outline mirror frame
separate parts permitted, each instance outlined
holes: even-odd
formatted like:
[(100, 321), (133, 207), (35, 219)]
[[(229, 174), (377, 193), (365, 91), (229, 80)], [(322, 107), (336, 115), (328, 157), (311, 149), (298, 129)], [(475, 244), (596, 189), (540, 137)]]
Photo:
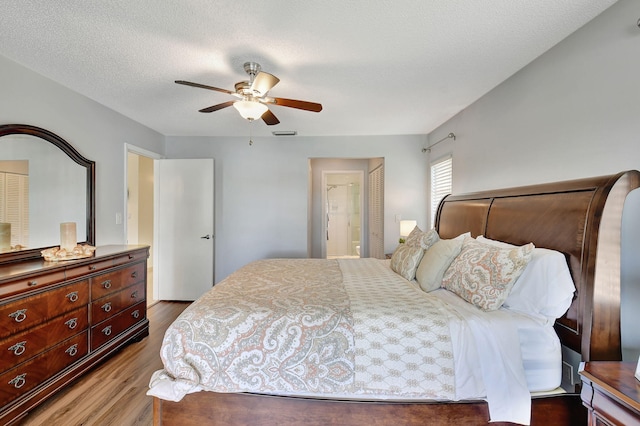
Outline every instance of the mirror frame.
[[(42, 128), (30, 125), (22, 124), (6, 124), (0, 126), (0, 137), (14, 134), (29, 135), (34, 136), (50, 143), (57, 147), (76, 163), (87, 169), (86, 188), (87, 192), (86, 197), (87, 202), (86, 209), (86, 228), (87, 232), (86, 241), (79, 242), (95, 246), (95, 162), (84, 157), (70, 144), (65, 140), (52, 132)], [(56, 246), (34, 248), (0, 254), (0, 264), (13, 262), (37, 258), (42, 258), (41, 250)]]

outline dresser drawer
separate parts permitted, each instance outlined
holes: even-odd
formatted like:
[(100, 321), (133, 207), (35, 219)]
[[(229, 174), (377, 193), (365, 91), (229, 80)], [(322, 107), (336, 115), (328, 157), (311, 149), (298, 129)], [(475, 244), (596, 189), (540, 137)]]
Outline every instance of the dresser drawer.
[(65, 270), (57, 270), (59, 271), (50, 272), (46, 274), (36, 275), (26, 278), (22, 278), (3, 284), (0, 290), (0, 297), (9, 296), (34, 290), (44, 286), (63, 282), (65, 279)]
[(96, 300), (107, 295), (118, 291), (133, 284), (144, 281), (145, 279), (145, 263), (141, 262), (121, 269), (91, 278), (91, 282), (92, 300)]
[(61, 343), (43, 354), (12, 369), (0, 376), (0, 406), (4, 405), (8, 402), (27, 392), (81, 358), (88, 353), (88, 349), (87, 330)]
[(35, 356), (58, 343), (88, 328), (88, 309), (86, 305), (84, 307), (64, 314), (51, 320), (46, 323), (27, 330), (0, 341), (0, 372), (8, 369)]
[(141, 282), (133, 286), (124, 289), (116, 293), (114, 293), (92, 302), (91, 308), (92, 316), (92, 322), (97, 323), (107, 319), (116, 313), (145, 299), (145, 283)]
[(30, 296), (17, 301), (11, 302), (0, 306), (0, 338), (8, 337), (12, 334), (42, 323), (61, 314), (88, 304), (89, 296), (89, 289), (87, 281), (85, 280)]
[(113, 266), (113, 260), (109, 259), (110, 260), (97, 261), (93, 263), (71, 268), (67, 269), (66, 274), (67, 279), (72, 279), (94, 273), (108, 268)]
[(91, 328), (91, 350), (95, 350), (104, 344), (113, 339), (133, 325), (143, 320), (146, 315), (146, 301), (143, 301), (125, 310), (105, 321)]
[(119, 265), (132, 262), (146, 260), (148, 257), (148, 251), (146, 250), (139, 251), (133, 252), (123, 256), (120, 256), (114, 259), (114, 265)]

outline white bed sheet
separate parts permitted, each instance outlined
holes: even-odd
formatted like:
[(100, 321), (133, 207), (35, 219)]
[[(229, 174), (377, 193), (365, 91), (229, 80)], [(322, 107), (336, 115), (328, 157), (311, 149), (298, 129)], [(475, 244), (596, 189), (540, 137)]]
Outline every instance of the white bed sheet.
[[(531, 317), (504, 308), (498, 311), (497, 317), (502, 318), (514, 324), (517, 330), (527, 386), (530, 392), (545, 392), (554, 390), (561, 385), (562, 365), (561, 344), (557, 335), (551, 325), (544, 325), (539, 321)], [(474, 307), (454, 294), (444, 289), (439, 289), (429, 294), (444, 301), (462, 313), (477, 310)], [(456, 372), (466, 368), (478, 371), (477, 361), (470, 356), (460, 359), (460, 365), (456, 365)], [(456, 383), (463, 390), (465, 383)], [(458, 346), (464, 348), (464, 344), (459, 341)], [(471, 372), (465, 375), (473, 375)]]

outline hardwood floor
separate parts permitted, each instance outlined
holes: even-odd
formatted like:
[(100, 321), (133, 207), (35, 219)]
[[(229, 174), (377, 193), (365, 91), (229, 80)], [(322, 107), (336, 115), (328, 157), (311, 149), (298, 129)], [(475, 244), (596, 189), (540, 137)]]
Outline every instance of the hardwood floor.
[(165, 330), (170, 324), (189, 304), (184, 302), (158, 302), (148, 309), (150, 325), (150, 335), (142, 341), (128, 345), (122, 350), (43, 404), (22, 420), (21, 425), (73, 426), (106, 425), (122, 426), (139, 425), (152, 425), (152, 398), (145, 395), (151, 374), (162, 367), (159, 352)]

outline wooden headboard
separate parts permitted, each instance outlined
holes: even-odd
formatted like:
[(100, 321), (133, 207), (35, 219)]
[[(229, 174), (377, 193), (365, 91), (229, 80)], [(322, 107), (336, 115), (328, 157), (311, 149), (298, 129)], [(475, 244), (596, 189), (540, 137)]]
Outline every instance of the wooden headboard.
[(576, 288), (574, 299), (565, 316), (557, 320), (555, 327), (562, 344), (581, 354), (583, 361), (606, 360), (621, 360), (620, 297), (621, 220), (625, 198), (629, 192), (640, 186), (640, 172), (634, 170), (612, 175), (547, 184), (446, 196), (440, 204), (435, 221), (437, 231), (442, 238), (452, 238), (465, 232), (518, 245), (532, 242), (538, 247), (556, 250), (565, 254)]

